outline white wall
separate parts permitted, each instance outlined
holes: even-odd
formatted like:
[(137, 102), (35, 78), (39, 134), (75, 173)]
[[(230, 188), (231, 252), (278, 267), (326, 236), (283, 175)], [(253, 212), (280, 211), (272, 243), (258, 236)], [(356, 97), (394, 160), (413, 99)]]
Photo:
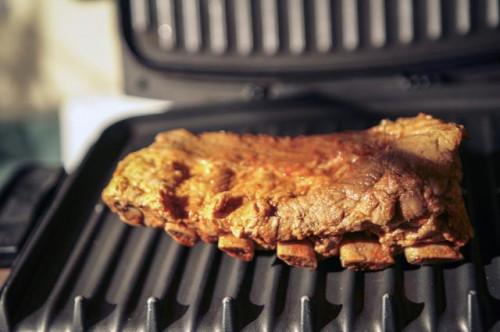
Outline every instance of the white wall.
[(120, 94), (122, 89), (121, 68), (115, 6), (115, 1), (109, 0), (0, 0), (4, 2), (7, 8), (6, 15), (0, 15), (0, 119), (27, 116), (34, 112), (56, 111), (67, 99), (89, 95)]

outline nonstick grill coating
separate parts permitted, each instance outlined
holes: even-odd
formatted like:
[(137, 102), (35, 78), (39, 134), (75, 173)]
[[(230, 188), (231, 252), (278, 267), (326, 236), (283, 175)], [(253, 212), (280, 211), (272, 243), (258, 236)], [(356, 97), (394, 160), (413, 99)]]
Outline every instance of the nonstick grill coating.
[(395, 266), (378, 272), (355, 272), (341, 268), (337, 258), (322, 261), (317, 271), (297, 269), (283, 264), (271, 253), (259, 252), (251, 263), (241, 262), (221, 253), (215, 246), (201, 243), (190, 249), (179, 246), (160, 230), (133, 228), (124, 224), (101, 203), (99, 196), (119, 159), (129, 152), (149, 144), (158, 131), (181, 127), (196, 131), (224, 129), (241, 132), (259, 132), (277, 135), (289, 135), (321, 133), (350, 129), (361, 129), (376, 124), (381, 118), (411, 114), (387, 114), (357, 110), (316, 98), (298, 98), (278, 101), (188, 109), (126, 120), (108, 128), (92, 148), (77, 172), (68, 178), (47, 216), (16, 264), (16, 268), (1, 297), (0, 330), (125, 330), (130, 331), (187, 330), (336, 330), (432, 331), (441, 330), (500, 330), (500, 209), (500, 154), (500, 118), (490, 111), (452, 113), (442, 109), (434, 114), (439, 117), (464, 123), (471, 137), (464, 145), (463, 152), (465, 198), (477, 236), (465, 249), (464, 262), (433, 266), (411, 267), (400, 258)]

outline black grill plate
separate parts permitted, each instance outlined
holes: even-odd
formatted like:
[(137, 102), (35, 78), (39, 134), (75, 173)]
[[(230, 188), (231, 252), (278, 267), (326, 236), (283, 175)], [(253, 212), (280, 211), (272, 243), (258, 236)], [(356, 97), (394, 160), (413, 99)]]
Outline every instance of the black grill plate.
[(322, 262), (315, 272), (287, 267), (270, 253), (258, 253), (254, 261), (247, 263), (232, 259), (218, 251), (214, 245), (200, 244), (191, 249), (179, 246), (161, 231), (126, 226), (104, 207), (99, 196), (120, 157), (151, 142), (156, 132), (182, 127), (195, 131), (224, 130), (289, 135), (323, 133), (340, 130), (367, 128), (386, 116), (409, 115), (394, 111), (390, 114), (374, 109), (366, 111), (319, 98), (310, 97), (173, 111), (163, 114), (130, 119), (116, 124), (106, 130), (89, 152), (81, 166), (65, 183), (49, 213), (21, 257), (1, 297), (0, 330), (36, 330), (155, 331), (162, 330), (340, 330), (429, 331), (500, 330), (500, 212), (499, 208), (500, 168), (499, 142), (500, 121), (494, 110), (466, 111), (449, 111), (442, 107), (428, 111), (446, 119), (464, 123), (471, 136), (463, 148), (465, 198), (476, 232), (476, 238), (465, 249), (465, 262), (435, 266), (412, 267), (400, 260), (394, 267), (378, 272), (361, 273), (342, 269), (337, 258)]

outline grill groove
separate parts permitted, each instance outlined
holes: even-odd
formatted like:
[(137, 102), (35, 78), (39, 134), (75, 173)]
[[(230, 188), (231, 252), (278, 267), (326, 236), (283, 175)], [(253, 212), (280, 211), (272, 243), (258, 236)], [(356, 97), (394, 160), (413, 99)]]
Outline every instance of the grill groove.
[(256, 270), (252, 282), (250, 298), (251, 301), (263, 307), (262, 313), (259, 316), (256, 321), (255, 328), (259, 326), (268, 331), (273, 329), (275, 320), (274, 320), (277, 304), (278, 288), (282, 273), (283, 265), (273, 265), (274, 258), (270, 257), (262, 257), (265, 259), (258, 259), (256, 263)]
[(141, 234), (131, 234), (124, 249), (122, 255), (128, 259), (121, 259), (114, 272), (109, 290), (106, 295), (106, 299), (112, 303), (118, 303), (111, 318), (113, 321), (112, 326), (116, 326), (121, 329), (121, 325), (128, 313), (128, 310), (135, 299), (134, 290), (142, 287), (141, 275), (144, 275), (148, 270), (150, 266), (150, 262), (149, 258), (155, 245), (158, 241), (158, 233), (152, 230), (149, 232), (144, 232)]
[(185, 272), (179, 290), (179, 301), (183, 304), (188, 305), (187, 311), (184, 315), (185, 320), (182, 328), (191, 331), (196, 329), (199, 317), (199, 313), (205, 291), (211, 294), (212, 289), (207, 289), (206, 286), (209, 278), (218, 264), (214, 261), (216, 257), (220, 258), (220, 254), (214, 246), (202, 246), (198, 245), (190, 254), (188, 260)]
[(437, 307), (435, 291), (442, 288), (436, 285), (435, 276), (436, 273), (441, 273), (440, 269), (432, 267), (428, 266), (420, 267), (421, 281), (428, 286), (422, 289), (424, 303), (426, 304), (423, 310), (424, 321), (427, 328), (431, 331), (436, 331), (438, 326), (438, 314), (440, 311)]
[(339, 316), (343, 331), (352, 331), (354, 327), (355, 318), (357, 314), (356, 308), (359, 307), (358, 302), (359, 297), (356, 296), (356, 290), (361, 288), (355, 286), (357, 285), (361, 286), (359, 283), (359, 279), (360, 273), (348, 270), (342, 273), (343, 277), (342, 284), (345, 287), (342, 287), (343, 292), (342, 295), (342, 310)]

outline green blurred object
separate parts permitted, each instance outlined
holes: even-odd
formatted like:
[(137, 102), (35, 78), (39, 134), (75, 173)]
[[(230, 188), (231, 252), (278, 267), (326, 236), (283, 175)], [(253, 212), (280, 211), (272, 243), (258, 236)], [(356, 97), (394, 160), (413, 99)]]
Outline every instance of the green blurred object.
[(56, 165), (60, 164), (60, 135), (58, 119), (56, 111), (40, 115), (31, 115), (29, 118), (20, 120), (10, 120), (0, 121), (0, 189), (12, 171), (24, 163), (41, 163), (45, 165)]

